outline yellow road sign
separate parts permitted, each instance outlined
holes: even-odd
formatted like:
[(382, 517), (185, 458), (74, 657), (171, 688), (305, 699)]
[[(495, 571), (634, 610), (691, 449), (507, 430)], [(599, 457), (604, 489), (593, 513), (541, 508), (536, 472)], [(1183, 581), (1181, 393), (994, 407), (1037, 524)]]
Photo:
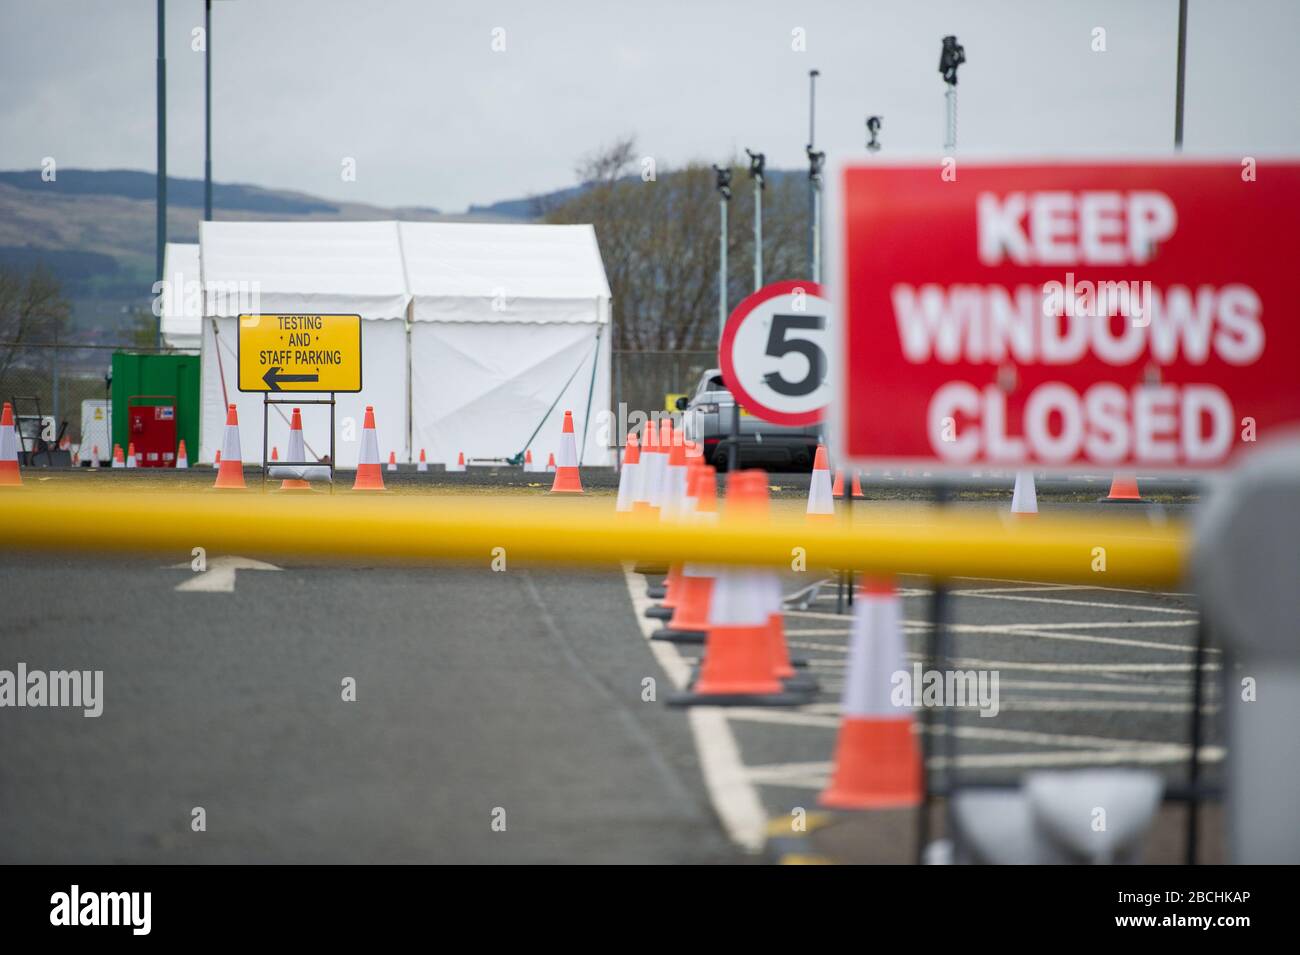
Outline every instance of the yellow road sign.
[(359, 315), (249, 314), (239, 316), (237, 343), (239, 391), (284, 392), (359, 392), (362, 386), (361, 353), (361, 320)]

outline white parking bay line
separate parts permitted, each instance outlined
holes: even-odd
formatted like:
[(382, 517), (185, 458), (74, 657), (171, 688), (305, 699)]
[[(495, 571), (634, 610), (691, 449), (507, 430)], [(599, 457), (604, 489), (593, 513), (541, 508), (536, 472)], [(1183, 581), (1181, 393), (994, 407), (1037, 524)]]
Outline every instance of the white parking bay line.
[(1111, 609), (1196, 616), (1198, 612), (1194, 609), (1161, 607), (1139, 604), (1128, 604), (1106, 603), (1094, 601), (1071, 600), (1060, 598), (1036, 597), (965, 589), (948, 591), (950, 597), (980, 597), (992, 599), (1076, 606), (1098, 609)]
[[(711, 801), (729, 837), (737, 844), (751, 852), (758, 852), (765, 843), (767, 818), (757, 792), (741, 759), (739, 749), (724, 710), (716, 707), (690, 707), (687, 714), (701, 765), (703, 779)], [(655, 657), (677, 689), (685, 689), (691, 668), (673, 643), (648, 639), (660, 623), (645, 618), (645, 610), (653, 603), (647, 596), (645, 578), (625, 566), (624, 574), (637, 622)]]

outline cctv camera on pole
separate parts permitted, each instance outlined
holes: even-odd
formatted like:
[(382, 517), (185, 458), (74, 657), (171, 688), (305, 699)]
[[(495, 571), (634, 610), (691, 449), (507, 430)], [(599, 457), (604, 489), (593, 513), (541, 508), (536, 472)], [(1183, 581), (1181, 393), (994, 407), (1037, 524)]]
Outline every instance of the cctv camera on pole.
[(732, 194), (731, 186), (732, 172), (731, 167), (723, 168), (715, 164), (712, 168), (715, 172), (715, 185), (720, 197), (720, 255), (719, 278), (719, 331), (720, 339), (725, 326), (728, 314), (727, 277), (727, 245), (728, 241), (727, 210)]
[(945, 92), (946, 108), (945, 152), (950, 154), (955, 151), (956, 142), (957, 106), (956, 96), (957, 74), (958, 67), (966, 62), (964, 47), (959, 44), (955, 36), (950, 35), (943, 38), (939, 70), (947, 87)]
[(821, 283), (821, 244), (820, 240), (821, 220), (821, 193), (822, 171), (826, 154), (822, 151), (815, 151), (810, 143), (806, 148), (806, 153), (809, 163), (809, 171), (808, 175), (813, 195), (812, 256), (812, 281)]
[(868, 135), (866, 146), (867, 150), (872, 153), (878, 152), (881, 147), (878, 136), (882, 126), (882, 120), (880, 116), (869, 116), (866, 121), (866, 127)]
[(763, 249), (762, 228), (762, 193), (765, 186), (765, 154), (755, 153), (745, 148), (750, 161), (749, 174), (754, 184), (754, 291), (762, 289), (762, 253)]

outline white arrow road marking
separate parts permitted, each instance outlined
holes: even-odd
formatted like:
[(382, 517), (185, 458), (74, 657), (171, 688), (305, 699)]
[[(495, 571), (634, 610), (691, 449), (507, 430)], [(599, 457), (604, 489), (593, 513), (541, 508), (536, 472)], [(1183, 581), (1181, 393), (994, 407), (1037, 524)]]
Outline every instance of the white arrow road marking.
[[(192, 578), (177, 585), (173, 590), (181, 592), (234, 593), (237, 570), (278, 571), (282, 569), (269, 563), (237, 556), (218, 556), (208, 560), (206, 571), (196, 572)], [(172, 566), (168, 569), (192, 569), (189, 562)]]

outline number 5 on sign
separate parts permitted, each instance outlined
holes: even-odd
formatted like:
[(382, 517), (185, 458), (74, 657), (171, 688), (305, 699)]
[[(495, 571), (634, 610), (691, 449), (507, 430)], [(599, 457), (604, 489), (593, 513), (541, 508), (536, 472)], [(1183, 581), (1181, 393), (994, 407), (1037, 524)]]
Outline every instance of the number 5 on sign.
[(819, 283), (787, 280), (764, 287), (741, 302), (728, 318), (719, 347), (719, 363), (728, 387), (748, 412), (777, 425), (800, 426), (821, 422), (830, 399), (827, 353), (831, 308)]

